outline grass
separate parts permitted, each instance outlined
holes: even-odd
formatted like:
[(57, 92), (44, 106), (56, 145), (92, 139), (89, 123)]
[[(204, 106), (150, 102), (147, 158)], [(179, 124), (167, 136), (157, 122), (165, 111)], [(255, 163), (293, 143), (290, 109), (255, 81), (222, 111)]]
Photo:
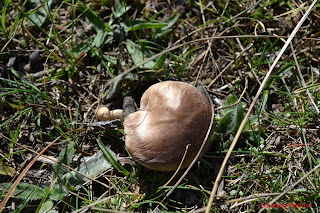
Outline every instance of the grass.
[[(281, 49), (285, 40), (306, 10), (307, 3), (277, 0), (247, 1), (187, 1), (181, 5), (173, 1), (144, 2), (114, 1), (27, 1), (19, 2), (6, 0), (0, 4), (0, 71), (0, 155), (0, 198), (4, 199), (13, 183), (37, 154), (55, 140), (43, 157), (48, 157), (54, 161), (37, 160), (26, 172), (4, 208), (3, 212), (44, 212), (49, 209), (53, 212), (109, 211), (118, 212), (150, 212), (156, 209), (163, 211), (200, 212), (207, 205), (218, 171), (243, 117), (271, 65)], [(287, 49), (276, 67), (256, 104), (247, 124), (228, 162), (211, 211), (220, 212), (258, 212), (264, 204), (268, 204), (285, 190), (291, 190), (275, 202), (279, 204), (297, 204), (285, 209), (294, 212), (319, 212), (319, 168), (306, 177), (308, 172), (319, 165), (319, 119), (316, 107), (320, 108), (319, 83), (319, 44), (318, 33), (319, 5), (318, 3), (293, 41), (293, 49)], [(112, 108), (122, 108), (122, 99), (128, 94), (138, 102), (142, 94), (149, 86), (161, 80), (178, 80), (194, 84), (203, 84), (218, 109), (223, 105), (229, 107), (215, 111), (215, 129), (211, 141), (211, 148), (183, 179), (170, 196), (166, 195), (182, 175), (182, 171), (166, 186), (173, 173), (151, 171), (128, 159), (123, 140), (123, 127), (113, 128), (89, 125), (96, 122), (95, 111), (99, 105), (108, 105)], [(82, 159), (93, 159), (91, 170), (82, 165)], [(284, 212), (283, 208), (271, 206), (267, 212)], [(133, 67), (151, 57), (155, 57), (140, 67)], [(311, 204), (313, 207), (305, 207), (298, 204)], [(95, 155), (101, 149), (105, 155)], [(306, 90), (312, 94), (313, 104)], [(306, 85), (302, 82), (299, 71), (303, 77)], [(244, 90), (240, 103), (236, 104)], [(293, 184), (302, 179), (297, 186)]]

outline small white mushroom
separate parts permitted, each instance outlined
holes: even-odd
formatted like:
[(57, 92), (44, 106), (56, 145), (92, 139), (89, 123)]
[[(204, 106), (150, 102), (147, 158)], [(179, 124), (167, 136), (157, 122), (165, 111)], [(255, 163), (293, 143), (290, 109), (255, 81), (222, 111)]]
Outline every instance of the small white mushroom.
[(119, 119), (122, 120), (123, 112), (123, 110), (118, 109), (110, 111), (108, 107), (104, 106), (97, 108), (96, 117), (97, 117), (99, 121), (107, 121), (115, 119)]
[(188, 167), (201, 147), (207, 133), (210, 123), (212, 112), (210, 103), (200, 91), (187, 83), (171, 81), (165, 81), (152, 86), (142, 95), (140, 106), (140, 111), (129, 114), (124, 121), (125, 141), (126, 147), (132, 158), (142, 165), (148, 168), (161, 171), (173, 171), (177, 169), (182, 159), (188, 145), (189, 145), (186, 157), (183, 162), (182, 168)]

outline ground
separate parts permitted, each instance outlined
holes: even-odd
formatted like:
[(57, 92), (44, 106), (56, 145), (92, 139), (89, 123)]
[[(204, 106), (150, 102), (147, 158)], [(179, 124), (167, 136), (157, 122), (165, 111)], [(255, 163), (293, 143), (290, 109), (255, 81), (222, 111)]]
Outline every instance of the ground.
[[(5, 200), (14, 181), (20, 182), (7, 203), (3, 202), (4, 212), (44, 212), (49, 209), (54, 212), (88, 211), (152, 212), (156, 209), (161, 211), (202, 212), (207, 205), (215, 181), (224, 158), (245, 114), (248, 110), (262, 83), (289, 36), (306, 13), (312, 2), (275, 0), (241, 1), (226, 0), (210, 1), (171, 0), (145, 1), (96, 0), (92, 1), (56, 0), (8, 1), (1, 2), (0, 37), (0, 155), (0, 176), (1, 200)], [(271, 75), (258, 98), (239, 139), (227, 163), (211, 210), (217, 212), (256, 212), (266, 206), (270, 212), (319, 212), (320, 175), (318, 167), (320, 162), (319, 124), (320, 30), (320, 5), (316, 4), (273, 69)], [(152, 84), (167, 80), (183, 81), (206, 90), (213, 102), (215, 110), (213, 134), (210, 138), (211, 147), (191, 169), (169, 196), (165, 196), (183, 175), (184, 170), (180, 171), (170, 183), (165, 185), (174, 172), (158, 172), (147, 169), (134, 162), (128, 155), (124, 143), (124, 132), (120, 122), (99, 124), (94, 113), (101, 104), (114, 109), (122, 108), (123, 97), (132, 96), (138, 106), (143, 92)], [(91, 159), (90, 169), (84, 166), (83, 161)], [(275, 198), (285, 190), (289, 191), (271, 204)], [(39, 155), (51, 142), (55, 142), (37, 159)], [(89, 176), (84, 178), (73, 170)]]

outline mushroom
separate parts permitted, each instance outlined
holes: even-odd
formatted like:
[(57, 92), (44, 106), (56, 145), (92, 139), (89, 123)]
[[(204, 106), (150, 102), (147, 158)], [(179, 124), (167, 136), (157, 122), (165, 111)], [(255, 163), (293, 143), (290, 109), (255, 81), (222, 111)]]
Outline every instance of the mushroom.
[[(124, 121), (125, 143), (127, 150), (135, 161), (148, 168), (160, 171), (175, 171), (183, 160), (182, 168), (186, 168), (190, 164), (197, 154), (206, 136), (210, 124), (212, 112), (210, 104), (204, 95), (196, 88), (186, 83), (171, 81), (167, 81), (155, 84), (145, 91), (141, 99), (139, 111), (129, 114)], [(208, 146), (207, 142), (201, 154), (203, 154)], [(187, 150), (186, 158), (182, 158)]]
[(114, 119), (118, 119), (122, 120), (123, 114), (123, 110), (119, 109), (114, 110), (110, 111), (108, 107), (104, 106), (102, 106), (97, 109), (96, 116), (97, 117), (99, 121), (109, 121)]
[(123, 108), (121, 109), (110, 110), (108, 107), (104, 106), (99, 107), (96, 112), (96, 117), (97, 117), (99, 121), (110, 121), (115, 119), (119, 119), (122, 121), (126, 119), (127, 115), (136, 111), (136, 106), (134, 101), (131, 96), (126, 96), (123, 100)]

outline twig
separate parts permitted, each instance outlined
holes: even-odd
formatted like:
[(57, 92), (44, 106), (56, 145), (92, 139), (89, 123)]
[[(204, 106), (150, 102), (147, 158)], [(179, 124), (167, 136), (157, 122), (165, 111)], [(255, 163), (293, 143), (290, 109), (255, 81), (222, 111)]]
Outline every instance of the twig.
[(209, 213), (216, 193), (217, 189), (225, 168), (227, 162), (239, 138), (242, 131), (251, 112), (254, 106), (269, 78), (274, 68), (278, 62), (295, 35), (302, 25), (310, 13), (317, 2), (319, 0), (314, 0), (303, 17), (302, 17), (297, 25), (294, 29), (286, 42), (273, 63), (260, 86), (243, 120), (241, 124), (227, 153), (221, 166), (213, 188), (208, 203), (205, 213)]

